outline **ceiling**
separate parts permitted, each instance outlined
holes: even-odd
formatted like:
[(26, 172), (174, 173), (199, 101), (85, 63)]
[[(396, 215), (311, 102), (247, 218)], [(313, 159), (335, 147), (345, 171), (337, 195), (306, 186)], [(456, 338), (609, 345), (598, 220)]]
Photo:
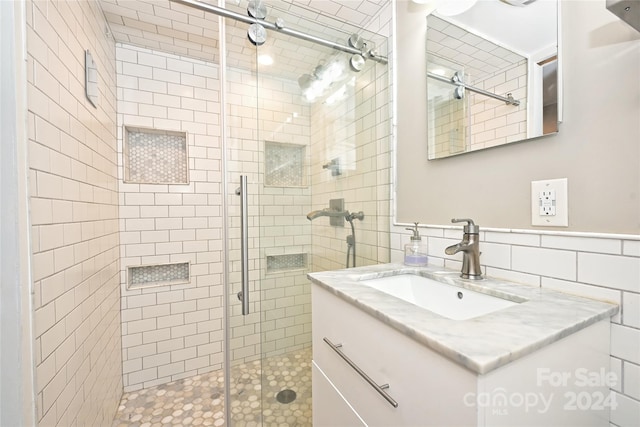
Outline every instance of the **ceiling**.
[[(99, 0), (115, 41), (219, 64), (218, 42), (220, 18), (213, 14), (167, 0)], [(350, 35), (357, 32), (365, 37), (375, 38), (375, 35), (359, 30), (377, 15), (390, 0), (264, 0), (268, 13), (266, 21), (275, 22), (276, 18), (283, 18), (286, 27), (313, 35), (346, 45)], [(253, 70), (256, 65), (257, 54), (269, 54), (274, 60), (274, 67), (280, 77), (296, 79), (303, 73), (308, 73), (323, 59), (336, 54), (336, 51), (286, 36), (275, 31), (267, 31), (267, 42), (257, 50), (247, 39), (248, 24), (225, 18), (227, 51), (227, 65)], [(247, 16), (248, 0), (228, 0), (224, 8)], [(218, 6), (217, 1), (202, 0), (202, 2)]]
[[(221, 18), (213, 14), (167, 0), (99, 0), (115, 41), (219, 64), (219, 27)], [(471, 9), (460, 15), (444, 18), (451, 22), (482, 35), (502, 46), (526, 55), (547, 44), (555, 43), (557, 35), (556, 0), (537, 0), (524, 7), (514, 7), (497, 0), (479, 0)], [(384, 38), (362, 30), (391, 0), (263, 0), (268, 10), (266, 21), (273, 23), (278, 18), (283, 19), (286, 27), (346, 45), (350, 35), (357, 32), (365, 38), (379, 44), (384, 43)], [(227, 51), (226, 61), (229, 66), (252, 70), (257, 69), (257, 55), (268, 54), (274, 61), (273, 66), (258, 68), (261, 73), (272, 74), (287, 79), (297, 80), (302, 74), (309, 73), (322, 61), (339, 54), (334, 50), (288, 36), (276, 31), (267, 31), (267, 42), (257, 50), (247, 39), (248, 24), (225, 18)], [(250, 0), (227, 0), (226, 9), (245, 15)], [(203, 2), (218, 6), (217, 0), (200, 0)], [(382, 54), (386, 54), (386, 46), (378, 46)]]
[(536, 0), (522, 7), (510, 5), (498, 0), (478, 0), (474, 6), (462, 14), (443, 18), (450, 22), (470, 31), (514, 52), (527, 57), (552, 45), (557, 46), (558, 23), (557, 16), (558, 0)]

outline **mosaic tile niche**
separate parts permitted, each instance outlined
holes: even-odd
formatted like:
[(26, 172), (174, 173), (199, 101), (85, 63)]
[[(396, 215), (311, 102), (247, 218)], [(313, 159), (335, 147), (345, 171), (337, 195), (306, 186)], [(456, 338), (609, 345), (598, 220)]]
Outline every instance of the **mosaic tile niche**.
[(183, 263), (161, 264), (155, 265), (128, 267), (128, 289), (137, 289), (156, 286), (160, 286), (189, 283), (190, 281), (190, 273), (189, 262)]
[(125, 127), (124, 131), (125, 135), (124, 158), (124, 181), (130, 183), (167, 184), (189, 184), (188, 169), (187, 136), (185, 132), (170, 131), (132, 127)]
[(265, 186), (288, 187), (302, 187), (307, 186), (307, 182), (305, 170), (306, 150), (306, 146), (304, 145), (265, 141)]
[(307, 269), (307, 254), (301, 253), (297, 253), (295, 254), (271, 255), (267, 255), (267, 273), (279, 272), (292, 270)]

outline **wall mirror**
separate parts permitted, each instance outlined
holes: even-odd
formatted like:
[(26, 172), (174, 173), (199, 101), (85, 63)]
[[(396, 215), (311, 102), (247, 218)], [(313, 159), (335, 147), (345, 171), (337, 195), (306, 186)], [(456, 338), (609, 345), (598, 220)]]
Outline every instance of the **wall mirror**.
[(451, 7), (440, 7), (427, 17), (427, 79), (428, 159), (433, 160), (533, 138), (558, 132), (559, 104), (558, 5), (558, 0), (459, 0), (455, 2), (444, 2), (443, 5), (465, 4), (469, 8), (463, 12)]

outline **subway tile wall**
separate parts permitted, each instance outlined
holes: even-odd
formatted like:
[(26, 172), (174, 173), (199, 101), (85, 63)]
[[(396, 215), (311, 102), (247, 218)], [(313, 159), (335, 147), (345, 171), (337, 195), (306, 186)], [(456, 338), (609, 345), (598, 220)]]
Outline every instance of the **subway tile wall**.
[[(344, 199), (344, 208), (350, 212), (364, 212), (364, 219), (354, 221), (356, 247), (356, 266), (363, 266), (388, 261), (388, 253), (379, 249), (387, 246), (388, 220), (383, 225), (380, 220), (389, 210), (381, 202), (389, 197), (381, 192), (388, 189), (391, 127), (390, 120), (390, 94), (388, 66), (370, 61), (364, 70), (354, 75), (354, 79), (346, 85), (347, 97), (333, 104), (328, 102), (312, 106), (311, 163), (312, 201), (314, 210), (328, 208), (331, 199)], [(313, 238), (312, 270), (319, 271), (345, 268), (348, 254), (346, 239), (352, 232), (350, 225), (345, 220), (344, 227), (331, 226), (327, 217), (319, 217), (312, 222)], [(339, 162), (341, 175), (334, 176), (330, 169), (322, 167), (334, 160)], [(386, 46), (380, 46), (381, 51), (386, 51)]]
[(495, 72), (492, 76), (481, 81), (473, 81), (474, 86), (505, 97), (510, 94), (521, 103), (517, 106), (507, 105), (501, 101), (481, 95), (467, 91), (470, 101), (470, 142), (471, 150), (476, 150), (515, 141), (525, 139), (527, 135), (527, 117), (526, 113), (527, 97), (527, 60), (522, 60), (513, 65)]
[(453, 92), (453, 87), (444, 83), (445, 89), (439, 91), (435, 90), (438, 86), (443, 87), (442, 83), (435, 81), (429, 81), (429, 85), (434, 89), (429, 89), (430, 97), (428, 100), (428, 114), (430, 122), (429, 148), (436, 158), (444, 157), (452, 154), (464, 152), (467, 146), (467, 139), (466, 134), (469, 130), (467, 125), (468, 121), (467, 109), (468, 97), (464, 99), (456, 99), (452, 96)]
[[(290, 258), (309, 258), (312, 246), (311, 226), (306, 219), (306, 214), (311, 208), (311, 189), (309, 185), (310, 139), (311, 127), (309, 106), (302, 103), (297, 82), (263, 74), (260, 80), (261, 94), (259, 98), (260, 156), (260, 182), (265, 183), (267, 168), (280, 162), (281, 167), (289, 160), (295, 160), (295, 164), (300, 166), (301, 182), (263, 187), (260, 198), (261, 249), (260, 253), (262, 297), (262, 351), (267, 357), (292, 351), (311, 346), (311, 285), (306, 276), (308, 264), (302, 268), (293, 266), (287, 271), (268, 270), (267, 257)], [(265, 151), (266, 141), (293, 145), (299, 152), (297, 156), (279, 158), (276, 152)]]
[[(117, 44), (116, 55), (118, 114), (118, 164), (121, 244), (120, 249), (121, 260), (120, 283), (122, 296), (123, 378), (125, 391), (144, 388), (215, 369), (221, 369), (223, 361), (223, 320), (221, 174), (219, 83), (218, 68), (205, 62), (169, 55), (142, 48)], [(123, 153), (125, 127), (186, 132), (189, 158), (188, 184), (141, 184), (124, 182)], [(127, 267), (168, 263), (190, 263), (190, 283), (140, 288), (127, 288)]]
[[(311, 345), (310, 285), (304, 269), (276, 272), (267, 272), (267, 257), (272, 256), (310, 253), (311, 244), (310, 225), (305, 217), (310, 207), (311, 187), (303, 186), (265, 185), (266, 169), (273, 166), (274, 158), (266, 159), (266, 143), (293, 144), (306, 147), (301, 173), (308, 174), (310, 122), (308, 105), (301, 103), (297, 81), (282, 78), (267, 67), (259, 67), (257, 80), (255, 74), (235, 68), (227, 68), (227, 109), (228, 113), (227, 144), (232, 149), (227, 163), (230, 183), (227, 198), (229, 202), (231, 281), (237, 284), (234, 292), (240, 291), (240, 198), (234, 195), (241, 175), (247, 175), (249, 200), (250, 315), (241, 316), (241, 306), (234, 293), (230, 297), (229, 305), (231, 312), (229, 323), (231, 331), (230, 354), (232, 363), (241, 363), (258, 358), (261, 353), (268, 356), (284, 353)], [(308, 183), (308, 176), (301, 181)]]
[[(527, 59), (520, 55), (434, 16), (429, 16), (430, 27), (428, 33), (429, 51), (434, 53), (434, 57), (430, 59), (439, 65), (464, 72), (466, 82), (475, 87), (503, 96), (510, 94), (520, 102), (520, 106), (506, 105), (501, 101), (471, 92), (467, 90), (464, 96), (468, 103), (467, 124), (468, 128), (458, 136), (467, 140), (469, 150), (475, 150), (524, 139), (527, 134), (527, 119), (526, 115), (527, 97)], [(439, 111), (444, 107), (447, 111), (439, 113), (434, 135), (438, 144), (435, 148), (440, 157), (449, 150), (450, 140), (455, 131), (454, 125), (458, 126), (458, 116), (454, 114), (454, 106), (448, 104), (460, 104), (460, 102), (452, 102), (453, 98), (449, 95), (449, 103), (442, 99), (442, 108), (435, 105), (431, 109)], [(450, 119), (453, 124), (449, 123), (449, 114), (456, 118)], [(455, 63), (447, 58), (455, 58)], [(451, 93), (454, 87), (450, 86)]]
[[(506, 231), (481, 231), (481, 262), (486, 276), (520, 283), (524, 286), (533, 286), (552, 289), (562, 292), (615, 303), (620, 306), (620, 313), (612, 318), (611, 329), (611, 369), (617, 376), (617, 382), (612, 388), (618, 407), (610, 413), (611, 426), (632, 427), (640, 425), (640, 240), (635, 236), (623, 237), (602, 235), (597, 237), (588, 235), (580, 237), (561, 233), (512, 232)], [(420, 231), (427, 239), (430, 265), (441, 266), (457, 270), (461, 269), (461, 253), (451, 257), (444, 254), (444, 248), (460, 241), (462, 234), (461, 228), (431, 226)], [(409, 236), (402, 226), (392, 226), (392, 262), (403, 262), (403, 245), (409, 242)]]
[[(119, 158), (120, 175), (123, 341), (124, 378), (125, 390), (134, 390), (221, 368), (223, 359), (222, 200), (220, 105), (218, 67), (210, 63), (141, 48), (119, 44), (117, 48), (119, 149), (121, 153), (123, 126), (154, 128), (173, 131), (186, 131), (189, 156), (189, 185), (130, 184), (122, 181), (122, 157)], [(227, 68), (227, 146), (231, 148), (228, 159), (229, 246), (230, 280), (240, 286), (240, 221), (239, 198), (235, 194), (240, 174), (246, 174), (249, 180), (250, 293), (252, 302), (250, 316), (241, 316), (240, 305), (234, 293), (230, 298), (231, 361), (240, 363), (257, 358), (263, 352), (270, 354), (286, 352), (310, 344), (310, 292), (305, 270), (266, 274), (266, 255), (310, 253), (310, 226), (304, 217), (310, 206), (310, 188), (264, 186), (265, 162), (264, 141), (309, 145), (309, 108), (296, 103), (291, 95), (298, 90), (297, 83), (262, 74), (258, 86), (267, 95), (256, 104), (256, 82), (251, 73)], [(191, 284), (129, 290), (126, 286), (126, 267), (168, 262), (191, 262)], [(260, 333), (264, 334), (264, 347), (260, 348)], [(308, 157), (303, 170), (308, 171)]]
[(376, 192), (375, 197), (377, 218), (374, 226), (377, 231), (377, 243), (376, 247), (378, 263), (389, 262), (391, 246), (390, 235), (390, 226), (392, 222), (392, 183), (394, 158), (392, 154), (394, 126), (392, 119), (393, 83), (392, 78), (394, 53), (392, 40), (393, 32), (393, 22), (394, 6), (393, 2), (387, 2), (377, 15), (367, 24), (366, 29), (386, 39), (385, 45), (389, 62), (386, 68), (376, 70), (375, 92), (376, 148)]
[[(37, 420), (39, 425), (55, 426), (90, 425), (110, 425), (122, 393), (118, 232), (118, 197), (116, 142), (115, 45), (104, 33), (105, 20), (97, 2), (81, 1), (37, 2), (27, 1), (26, 5), (27, 33), (28, 112), (30, 211), (32, 227), (32, 271), (34, 283), (34, 310)], [(85, 97), (85, 49), (90, 50), (97, 64), (99, 100), (95, 109)]]

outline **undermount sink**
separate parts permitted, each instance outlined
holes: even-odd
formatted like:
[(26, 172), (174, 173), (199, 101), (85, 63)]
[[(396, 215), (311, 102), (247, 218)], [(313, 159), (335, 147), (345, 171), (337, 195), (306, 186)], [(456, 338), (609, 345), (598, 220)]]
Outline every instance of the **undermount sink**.
[(426, 277), (413, 274), (401, 274), (385, 277), (360, 280), (365, 285), (450, 319), (455, 320), (466, 320), (481, 316), (502, 309), (517, 305), (517, 302), (485, 294), (460, 287), (446, 284)]

